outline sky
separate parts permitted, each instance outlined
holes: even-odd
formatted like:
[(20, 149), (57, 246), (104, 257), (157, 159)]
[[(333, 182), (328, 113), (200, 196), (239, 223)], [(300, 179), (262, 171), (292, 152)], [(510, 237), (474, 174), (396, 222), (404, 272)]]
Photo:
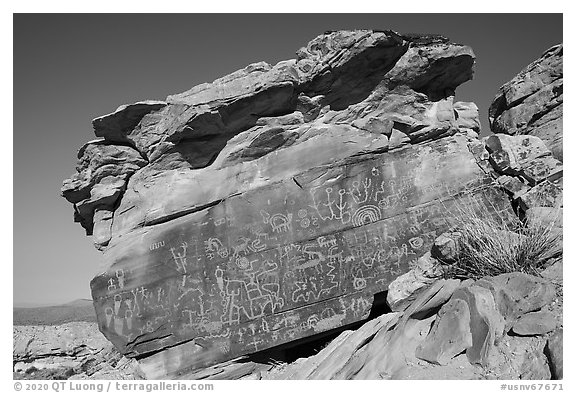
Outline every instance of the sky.
[(499, 87), (553, 45), (562, 42), (562, 14), (202, 14), (15, 14), (13, 36), (13, 300), (16, 306), (58, 304), (90, 296), (89, 281), (96, 274), (101, 255), (79, 224), (74, 223), (72, 206), (60, 196), (61, 182), (75, 172), (77, 150), (86, 142), (95, 138), (90, 119), (113, 111), (120, 105), (146, 99), (164, 99), (167, 95), (181, 92), (203, 82), (208, 82), (255, 62), (265, 61), (271, 64), (295, 57), (296, 50), (326, 30), (351, 29), (390, 29), (400, 32), (435, 33), (447, 36), (453, 41), (471, 46), (476, 54), (475, 78), (456, 89), (456, 100), (475, 102), (480, 109), (483, 134), (488, 132), (487, 110)]

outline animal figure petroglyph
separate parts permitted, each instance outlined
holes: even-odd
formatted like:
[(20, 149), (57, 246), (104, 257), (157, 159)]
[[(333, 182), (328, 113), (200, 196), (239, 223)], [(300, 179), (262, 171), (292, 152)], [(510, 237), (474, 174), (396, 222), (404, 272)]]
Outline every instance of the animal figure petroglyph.
[(263, 218), (263, 222), (266, 224), (270, 224), (273, 232), (279, 233), (284, 232), (289, 232), (291, 227), (292, 219), (293, 216), (292, 213), (285, 214), (278, 213), (271, 215), (267, 212), (261, 209), (260, 213)]

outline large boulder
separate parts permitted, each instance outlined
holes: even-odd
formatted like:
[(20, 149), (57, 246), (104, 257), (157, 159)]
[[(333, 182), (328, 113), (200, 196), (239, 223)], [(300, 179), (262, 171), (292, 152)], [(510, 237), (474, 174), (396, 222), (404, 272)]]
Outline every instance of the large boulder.
[(501, 87), (489, 109), (490, 126), (493, 132), (512, 135), (523, 134), (536, 136), (544, 140), (556, 158), (562, 161), (563, 157), (563, 129), (562, 125), (563, 115), (563, 45), (559, 44), (549, 49), (538, 59), (526, 67), (515, 77)]
[[(506, 194), (493, 187), (491, 179), (477, 163), (470, 146), (479, 128), (476, 105), (454, 102), (455, 88), (472, 77), (473, 50), (439, 36), (403, 36), (392, 31), (356, 31), (326, 32), (298, 51), (297, 58), (273, 65), (257, 63), (219, 79), (168, 97), (165, 101), (146, 101), (120, 107), (113, 113), (94, 120), (95, 134), (105, 139), (80, 151), (79, 172), (66, 182), (62, 193), (75, 207), (76, 215), (103, 253), (103, 269), (90, 283), (100, 329), (124, 355), (139, 358), (142, 371), (147, 377), (174, 377), (188, 371), (357, 322), (368, 316), (376, 293), (385, 291), (395, 278), (407, 272), (430, 248), (437, 236), (450, 228), (445, 213), (464, 200), (485, 201), (498, 215), (511, 210)], [(96, 152), (115, 148), (122, 152), (114, 162), (106, 161), (107, 153)]]

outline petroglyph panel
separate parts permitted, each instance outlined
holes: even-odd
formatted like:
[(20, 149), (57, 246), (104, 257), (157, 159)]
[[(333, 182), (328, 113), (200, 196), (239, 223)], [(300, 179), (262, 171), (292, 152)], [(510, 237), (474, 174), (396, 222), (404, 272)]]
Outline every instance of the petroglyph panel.
[(279, 183), (227, 199), (207, 209), (134, 233), (128, 242), (131, 248), (116, 259), (112, 247), (106, 258), (111, 258), (110, 268), (91, 282), (100, 326), (105, 335), (130, 357), (147, 354), (164, 347), (194, 341), (203, 353), (193, 364), (205, 365), (257, 351), (361, 320), (367, 316), (375, 293), (384, 291), (395, 277), (407, 271), (413, 262), (428, 250), (436, 236), (449, 227), (448, 216), (454, 197), (488, 199), (504, 209), (508, 202), (502, 195), (489, 188), (490, 180), (485, 178), (462, 142), (441, 142), (407, 148), (373, 158), (354, 158), (335, 166), (315, 169)]

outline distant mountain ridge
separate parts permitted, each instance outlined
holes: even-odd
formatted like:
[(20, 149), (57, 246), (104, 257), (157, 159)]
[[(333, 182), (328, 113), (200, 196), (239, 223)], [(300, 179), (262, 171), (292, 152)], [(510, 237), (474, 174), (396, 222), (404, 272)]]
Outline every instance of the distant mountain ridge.
[(58, 325), (70, 322), (96, 322), (96, 318), (94, 308), (91, 300), (87, 299), (78, 299), (67, 303), (59, 305), (35, 307), (13, 307), (13, 326), (39, 325)]

